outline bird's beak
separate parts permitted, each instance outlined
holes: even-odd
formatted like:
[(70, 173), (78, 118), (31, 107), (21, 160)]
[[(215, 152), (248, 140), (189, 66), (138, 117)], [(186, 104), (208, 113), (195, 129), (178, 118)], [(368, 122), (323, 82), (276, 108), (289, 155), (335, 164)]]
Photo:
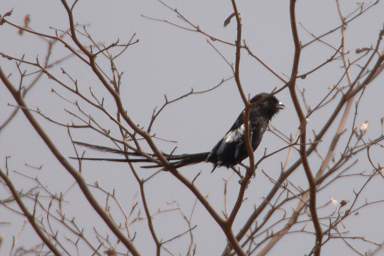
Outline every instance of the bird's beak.
[(277, 106), (278, 109), (281, 110), (285, 108), (285, 105), (281, 102), (279, 102)]

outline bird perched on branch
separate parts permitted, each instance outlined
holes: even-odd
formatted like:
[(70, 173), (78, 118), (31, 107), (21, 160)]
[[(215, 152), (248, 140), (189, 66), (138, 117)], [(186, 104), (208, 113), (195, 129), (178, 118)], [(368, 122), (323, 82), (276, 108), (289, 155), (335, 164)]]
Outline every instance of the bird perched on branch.
[[(244, 114), (245, 110), (243, 110), (229, 130), (219, 142), (208, 152), (175, 155), (171, 154), (163, 154), (168, 161), (173, 167), (177, 168), (202, 162), (208, 162), (213, 163), (215, 169), (218, 166), (232, 167), (242, 162), (248, 155), (246, 140), (246, 128), (244, 124)], [(250, 132), (250, 136), (249, 140), (251, 143), (253, 151), (257, 148), (261, 141), (263, 135), (267, 128), (269, 122), (277, 112), (285, 107), (273, 94), (266, 93), (262, 93), (255, 96), (250, 100), (249, 117), (248, 127)], [(129, 158), (122, 159), (116, 158), (74, 158), (84, 160), (96, 160), (122, 162), (153, 162), (154, 155), (148, 154), (149, 158), (134, 152), (127, 152), (107, 147), (94, 145), (81, 142), (75, 142), (76, 144), (102, 151), (127, 155)], [(149, 168), (161, 166), (160, 162), (157, 162), (152, 165), (143, 166)]]

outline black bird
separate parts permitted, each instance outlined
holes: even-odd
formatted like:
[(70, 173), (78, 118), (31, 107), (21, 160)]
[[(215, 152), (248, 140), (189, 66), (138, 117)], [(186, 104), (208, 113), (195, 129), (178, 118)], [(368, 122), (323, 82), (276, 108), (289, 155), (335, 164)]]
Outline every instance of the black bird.
[[(245, 139), (244, 110), (243, 110), (227, 133), (224, 136), (213, 148), (210, 152), (204, 152), (200, 153), (175, 155), (171, 154), (164, 154), (170, 164), (177, 168), (192, 164), (203, 162), (208, 162), (213, 163), (214, 169), (218, 166), (223, 166), (230, 168), (242, 162), (248, 155)], [(251, 106), (249, 113), (249, 121), (250, 137), (253, 150), (257, 148), (261, 141), (263, 135), (267, 128), (269, 122), (277, 112), (285, 107), (273, 94), (265, 93), (260, 93), (250, 100)], [(84, 160), (99, 160), (124, 162), (128, 161), (133, 162), (152, 162), (154, 161), (136, 153), (125, 152), (111, 148), (79, 142), (74, 143), (95, 149), (112, 153), (127, 154), (131, 157), (128, 159), (104, 158), (78, 158)], [(160, 167), (159, 163), (154, 165), (144, 166), (148, 168), (155, 167)], [(149, 154), (150, 157), (154, 156)]]

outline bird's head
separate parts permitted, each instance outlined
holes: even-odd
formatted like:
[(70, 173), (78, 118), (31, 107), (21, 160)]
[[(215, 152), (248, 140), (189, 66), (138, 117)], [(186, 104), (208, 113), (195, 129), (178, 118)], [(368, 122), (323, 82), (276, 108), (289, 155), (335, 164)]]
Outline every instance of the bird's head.
[(273, 94), (265, 93), (260, 93), (252, 98), (250, 102), (255, 107), (259, 108), (263, 113), (267, 114), (270, 118), (277, 113), (277, 112), (285, 107)]

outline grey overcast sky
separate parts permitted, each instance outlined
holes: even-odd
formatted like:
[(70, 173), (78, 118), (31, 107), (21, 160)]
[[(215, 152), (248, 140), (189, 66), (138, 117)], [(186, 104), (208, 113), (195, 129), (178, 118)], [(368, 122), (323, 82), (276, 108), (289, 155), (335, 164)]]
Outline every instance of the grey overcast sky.
[[(131, 47), (118, 62), (120, 70), (124, 72), (122, 95), (128, 113), (141, 125), (148, 125), (153, 108), (163, 103), (163, 95), (174, 98), (193, 89), (202, 91), (233, 75), (228, 66), (202, 35), (144, 18), (143, 15), (180, 23), (173, 13), (155, 0), (108, 1), (80, 0), (75, 12), (77, 23), (89, 25), (89, 31), (98, 42), (110, 43), (119, 38), (121, 42), (126, 41), (135, 33), (140, 42)], [(234, 82), (230, 80), (214, 91), (206, 94), (192, 96), (169, 107), (160, 117), (154, 128), (158, 136), (178, 143), (158, 142), (159, 147), (166, 152), (177, 146), (177, 153), (208, 151), (227, 130), (243, 107), (241, 99)], [(76, 217), (90, 235), (95, 225), (103, 235), (108, 231), (91, 209), (77, 187), (71, 187), (73, 181), (56, 160), (20, 112), (10, 125), (0, 133), (0, 146), (1, 168), (5, 166), (5, 157), (10, 156), (10, 169), (41, 179), (48, 188), (57, 193), (68, 191), (65, 198), (71, 202), (64, 206), (69, 217)], [(244, 27), (244, 38), (253, 51), (283, 77), (288, 78), (292, 64), (293, 48), (289, 19), (289, 1), (275, 0), (239, 0), (239, 7)], [(224, 19), (232, 12), (230, 1), (215, 0), (205, 1), (166, 0), (168, 4), (177, 9), (205, 31), (229, 41), (235, 40), (235, 21), (223, 28)], [(11, 20), (22, 25), (24, 15), (30, 14), (30, 25), (34, 30), (53, 34), (52, 28), (67, 29), (67, 18), (60, 2), (51, 0), (0, 0), (0, 14), (13, 9)], [(108, 190), (115, 189), (127, 210), (138, 198), (138, 190), (125, 165), (105, 163), (86, 163), (83, 174), (89, 184), (99, 183)], [(296, 2), (301, 41), (306, 42), (312, 38), (303, 27), (318, 35), (340, 24), (334, 0), (302, 0)], [(175, 207), (175, 201), (185, 213), (189, 214), (195, 202), (194, 196), (167, 173), (161, 173), (146, 187), (152, 212)], [(373, 45), (383, 24), (384, 7), (381, 1), (377, 6), (348, 26), (346, 45), (354, 58), (356, 49)], [(230, 195), (234, 197), (238, 180), (231, 171), (221, 168), (213, 174), (209, 173), (209, 164), (187, 169), (185, 175), (192, 178), (199, 170), (203, 171), (197, 183), (217, 210), (223, 208), (223, 179), (229, 180)], [(197, 204), (193, 219), (196, 225), (195, 238), (198, 245), (197, 255), (219, 255), (226, 242), (224, 236), (201, 205)], [(3, 239), (0, 255), (8, 255), (14, 235), (17, 245), (33, 245), (39, 239), (21, 217), (0, 206), (0, 222), (9, 222), (9, 226), (0, 224), (0, 235)], [(33, 59), (44, 54), (46, 43), (30, 35), (21, 36), (8, 26), (0, 26), (0, 52)], [(63, 111), (69, 105), (50, 91), (58, 88), (51, 80), (43, 79), (27, 97), (27, 103), (33, 108), (39, 107), (45, 114), (66, 122), (72, 119)], [(380, 119), (383, 115), (384, 78), (380, 76), (370, 87), (363, 99), (357, 123), (369, 121), (368, 138), (380, 132)], [(252, 95), (282, 86), (282, 82), (244, 53), (242, 60), (241, 77), (245, 92)], [(378, 205), (350, 218), (344, 224), (354, 235), (358, 234), (379, 242), (384, 242), (383, 220), (384, 206)], [(308, 79), (298, 80), (298, 88), (305, 88), (309, 102), (319, 100), (336, 81), (340, 74), (340, 62), (335, 62)], [(281, 241), (269, 255), (304, 255), (312, 247), (313, 237), (294, 233)], [(298, 121), (287, 90), (277, 95), (287, 108), (272, 120), (272, 124), (287, 134), (296, 134)], [(241, 212), (235, 229), (241, 226), (241, 222), (273, 185), (263, 176), (258, 174), (251, 184), (247, 194), (248, 202)], [(361, 180), (348, 179), (319, 193), (319, 206), (327, 203), (331, 198), (351, 200), (355, 189), (361, 185)], [(85, 90), (90, 87), (101, 96), (104, 92), (86, 67), (73, 58), (60, 65), (73, 74)], [(185, 229), (185, 224), (178, 213), (171, 212), (154, 219), (163, 240)], [(320, 43), (305, 49), (300, 69), (303, 73), (325, 60), (332, 54), (332, 50)], [(66, 156), (74, 155), (66, 131), (39, 118), (53, 139)], [(136, 224), (133, 229), (138, 234), (135, 242), (144, 255), (154, 255), (154, 248), (144, 224)], [(14, 101), (0, 82), (0, 122), (2, 123), (13, 109)], [(280, 163), (287, 157), (284, 151), (276, 157), (264, 162), (261, 168), (275, 178), (280, 174)], [(383, 179), (374, 179), (364, 197), (373, 200), (384, 199)], [(324, 248), (323, 255), (353, 255), (343, 242), (332, 242)], [(284, 143), (268, 132), (255, 156), (257, 160), (266, 146), (270, 150), (280, 148)], [(321, 125), (332, 109), (328, 109), (309, 120), (309, 131)], [(76, 132), (75, 137), (88, 142), (107, 143), (94, 133)], [(178, 255), (184, 255), (187, 239), (182, 239), (167, 246)], [(304, 172), (297, 172), (289, 180), (299, 187), (307, 188)], [(32, 182), (13, 172), (11, 177), (20, 188), (28, 188)], [(348, 13), (357, 7), (358, 1), (340, 0), (343, 13)], [(230, 62), (234, 61), (234, 48), (215, 44)], [(16, 74), (15, 65), (0, 57), (0, 66), (7, 72)], [(323, 40), (336, 46), (341, 35), (337, 32)], [(54, 58), (68, 54), (64, 48), (56, 47)], [(360, 172), (369, 166), (363, 161), (354, 167)], [(318, 166), (319, 158), (311, 158), (311, 165)], [(44, 167), (40, 170), (30, 169), (26, 164)], [(361, 244), (360, 250), (369, 251), (372, 247)], [(319, 152), (324, 153), (329, 143), (325, 143)], [(100, 118), (101, 122), (108, 128), (108, 120)], [(112, 101), (107, 99), (106, 106), (112, 108)], [(87, 155), (101, 155), (88, 150)], [(1, 189), (2, 200), (7, 190)], [(377, 154), (378, 162), (384, 156)], [(54, 72), (61, 74), (57, 67)]]

